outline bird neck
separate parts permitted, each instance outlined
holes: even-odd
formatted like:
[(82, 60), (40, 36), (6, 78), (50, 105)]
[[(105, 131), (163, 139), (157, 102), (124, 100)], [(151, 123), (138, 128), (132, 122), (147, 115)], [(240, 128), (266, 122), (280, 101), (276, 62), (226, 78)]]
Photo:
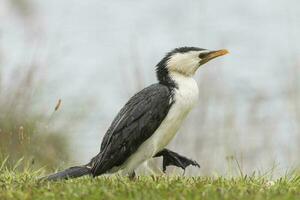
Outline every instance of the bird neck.
[(195, 82), (195, 81), (192, 77), (185, 74), (183, 74), (179, 72), (173, 71), (168, 71), (166, 68), (165, 70), (157, 71), (157, 76), (159, 83), (167, 86), (172, 89), (175, 88), (177, 88), (178, 89), (182, 82), (190, 81)]
[(167, 68), (165, 67), (157, 67), (156, 73), (158, 81), (160, 82), (158, 83), (168, 86), (170, 88), (177, 88), (177, 86), (175, 82), (170, 75), (170, 74)]
[(191, 83), (193, 85), (197, 85), (196, 82), (192, 76), (188, 76), (184, 74), (174, 71), (170, 72), (169, 71), (169, 76), (171, 80), (175, 83), (177, 89), (181, 87), (183, 85), (189, 85)]
[(170, 88), (177, 88), (177, 86), (174, 80), (168, 75), (166, 76), (158, 76), (158, 79), (159, 83), (167, 86)]

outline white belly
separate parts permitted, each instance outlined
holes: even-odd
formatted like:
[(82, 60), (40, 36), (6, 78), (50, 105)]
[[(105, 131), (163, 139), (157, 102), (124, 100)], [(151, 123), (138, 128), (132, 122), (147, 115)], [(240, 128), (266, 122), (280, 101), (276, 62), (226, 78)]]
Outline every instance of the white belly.
[(145, 161), (151, 158), (158, 152), (164, 148), (173, 138), (180, 127), (183, 121), (186, 117), (189, 112), (195, 105), (198, 99), (198, 87), (194, 79), (177, 74), (173, 74), (172, 78), (173, 77), (178, 85), (178, 89), (175, 89), (174, 98), (174, 103), (171, 107), (166, 117), (158, 128), (153, 135), (142, 144), (134, 154), (130, 156), (120, 168), (122, 170), (122, 174), (133, 172), (132, 171)]

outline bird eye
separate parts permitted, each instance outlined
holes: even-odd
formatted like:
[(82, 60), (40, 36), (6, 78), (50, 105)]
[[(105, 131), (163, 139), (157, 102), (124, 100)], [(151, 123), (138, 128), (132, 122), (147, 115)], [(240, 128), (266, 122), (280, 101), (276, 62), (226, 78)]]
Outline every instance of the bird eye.
[(207, 53), (200, 53), (199, 56), (200, 60), (201, 59), (205, 58), (206, 54)]

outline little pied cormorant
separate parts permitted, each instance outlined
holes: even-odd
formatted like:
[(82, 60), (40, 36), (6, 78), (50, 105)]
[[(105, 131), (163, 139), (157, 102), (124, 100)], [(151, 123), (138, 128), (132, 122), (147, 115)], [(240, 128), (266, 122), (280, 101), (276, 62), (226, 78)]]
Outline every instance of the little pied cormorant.
[[(154, 157), (163, 156), (163, 168), (165, 172), (166, 165), (174, 165), (183, 168), (189, 165), (199, 166), (198, 163), (165, 148), (173, 138), (187, 115), (197, 102), (198, 98), (198, 87), (195, 80), (192, 77), (200, 66), (217, 57), (227, 54), (227, 50), (208, 51), (210, 50), (194, 47), (183, 47), (174, 49), (170, 52), (157, 64), (156, 69), (158, 83), (150, 85), (134, 95), (119, 112), (104, 136), (99, 153), (86, 165), (73, 167), (57, 173), (48, 176), (43, 178), (50, 180), (55, 180), (71, 178), (87, 175), (98, 176), (107, 173), (114, 173), (118, 172), (122, 175), (133, 175), (135, 170), (138, 166)], [(149, 166), (152, 171), (157, 171), (153, 165)]]

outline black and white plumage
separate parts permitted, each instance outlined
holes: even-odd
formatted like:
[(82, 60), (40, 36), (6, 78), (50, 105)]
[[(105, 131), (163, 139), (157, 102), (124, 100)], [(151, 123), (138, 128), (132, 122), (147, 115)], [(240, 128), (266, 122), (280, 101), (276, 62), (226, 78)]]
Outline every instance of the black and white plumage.
[(159, 84), (154, 84), (144, 89), (132, 97), (121, 110), (113, 122), (111, 126), (105, 135), (102, 142), (100, 153), (93, 164), (92, 171), (94, 176), (100, 175), (106, 172), (114, 172), (115, 170), (119, 170), (119, 166), (126, 162), (129, 157), (134, 154), (137, 150), (157, 129), (167, 114), (173, 102), (172, 97), (172, 91), (166, 86)]
[(170, 52), (157, 64), (156, 68), (158, 83), (151, 85), (137, 93), (128, 101), (115, 118), (105, 135), (101, 144), (100, 153), (91, 160), (87, 165), (70, 168), (64, 171), (47, 177), (47, 179), (52, 180), (76, 177), (88, 174), (94, 176), (98, 176), (105, 173), (113, 173), (117, 172), (124, 175), (133, 173), (138, 166), (152, 158), (158, 156), (163, 156), (166, 165), (175, 165), (184, 168), (188, 165), (197, 165), (199, 164), (164, 148), (172, 140), (186, 116), (194, 106), (198, 99), (198, 87), (195, 80), (192, 77), (200, 66), (214, 58), (228, 53), (227, 50), (211, 51), (204, 49), (193, 47), (177, 48)]

